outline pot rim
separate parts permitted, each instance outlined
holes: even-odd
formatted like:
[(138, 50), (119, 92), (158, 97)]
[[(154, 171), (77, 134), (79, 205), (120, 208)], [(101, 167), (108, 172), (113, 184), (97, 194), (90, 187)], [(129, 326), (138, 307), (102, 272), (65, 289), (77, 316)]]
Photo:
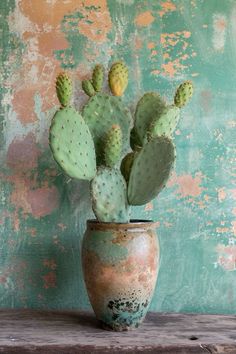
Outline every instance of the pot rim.
[(87, 220), (87, 227), (90, 228), (101, 229), (99, 228), (105, 229), (109, 229), (113, 228), (118, 229), (138, 229), (136, 228), (143, 229), (151, 229), (149, 228), (154, 229), (159, 225), (159, 222), (154, 222), (153, 220), (137, 219), (130, 219), (130, 222), (125, 223), (107, 222), (100, 222), (96, 219), (91, 219)]

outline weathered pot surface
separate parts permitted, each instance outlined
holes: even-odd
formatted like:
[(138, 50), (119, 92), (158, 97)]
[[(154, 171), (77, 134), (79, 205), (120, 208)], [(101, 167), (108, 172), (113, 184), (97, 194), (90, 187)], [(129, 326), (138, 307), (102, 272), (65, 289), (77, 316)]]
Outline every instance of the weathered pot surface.
[(84, 277), (90, 301), (97, 318), (102, 322), (104, 328), (119, 331), (137, 328), (144, 318), (148, 310), (155, 287), (159, 266), (159, 244), (155, 231), (156, 223), (151, 221), (133, 220), (129, 223), (101, 223), (90, 219), (87, 223), (87, 229), (83, 239), (82, 256)]

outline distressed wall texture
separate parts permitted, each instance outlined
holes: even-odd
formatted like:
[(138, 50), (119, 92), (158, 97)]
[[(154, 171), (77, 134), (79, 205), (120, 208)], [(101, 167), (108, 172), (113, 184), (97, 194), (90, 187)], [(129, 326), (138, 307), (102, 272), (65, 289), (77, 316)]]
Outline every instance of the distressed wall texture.
[(1, 99), (0, 132), (0, 307), (88, 308), (89, 304), (82, 279), (80, 260), (80, 247), (86, 219), (92, 216), (88, 196), (88, 183), (68, 182), (52, 159), (48, 146), (48, 126), (58, 104), (54, 90), (55, 77), (62, 68), (72, 72), (75, 88), (75, 105), (80, 108), (86, 98), (81, 91), (80, 80), (88, 76), (95, 62), (103, 62), (107, 69), (113, 60), (124, 58), (130, 69), (130, 82), (125, 99), (132, 109), (144, 91), (157, 90), (171, 102), (176, 85), (185, 79), (193, 79), (196, 90), (192, 103), (182, 111), (182, 119), (175, 134), (175, 140), (178, 155), (175, 170), (166, 188), (154, 202), (133, 210), (133, 217), (150, 218), (160, 221), (158, 231), (161, 247), (161, 266), (158, 283), (151, 310), (232, 313), (236, 312), (236, 194), (235, 177), (236, 105), (236, 5), (235, 0), (81, 0), (0, 0), (1, 43), (0, 92)]

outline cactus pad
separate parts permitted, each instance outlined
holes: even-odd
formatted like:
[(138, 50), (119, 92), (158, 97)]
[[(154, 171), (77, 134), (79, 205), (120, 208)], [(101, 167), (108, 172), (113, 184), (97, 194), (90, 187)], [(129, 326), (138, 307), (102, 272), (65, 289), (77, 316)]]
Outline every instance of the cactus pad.
[(96, 65), (93, 71), (92, 78), (92, 83), (95, 90), (97, 92), (101, 91), (103, 84), (103, 69), (102, 65)]
[(66, 173), (71, 177), (79, 179), (91, 180), (96, 175), (96, 164), (94, 144), (88, 128), (80, 114), (74, 109), (69, 107), (62, 109), (55, 114), (51, 123), (49, 139), (51, 149), (55, 160)]
[(150, 201), (156, 197), (165, 185), (168, 178), (175, 159), (175, 149), (171, 140), (163, 136), (161, 137), (157, 137), (145, 144), (134, 160), (131, 170), (128, 187), (128, 200), (130, 205), (142, 205)]
[(87, 104), (84, 106), (82, 114), (90, 130), (94, 140), (96, 152), (97, 160), (97, 164), (100, 165), (104, 162), (104, 142), (106, 138), (108, 132), (113, 124), (116, 124), (120, 126), (122, 133), (122, 156), (128, 152), (129, 146), (129, 137), (132, 118), (130, 111), (122, 104), (118, 97), (116, 97), (101, 93), (99, 93), (92, 97), (91, 97)]
[(121, 167), (120, 168), (121, 172), (125, 179), (127, 183), (128, 183), (133, 162), (137, 153), (135, 152), (130, 152), (124, 157), (121, 163)]
[(108, 167), (115, 167), (115, 165), (119, 162), (121, 157), (122, 143), (122, 133), (121, 129), (119, 125), (112, 125), (111, 129), (108, 132), (105, 144), (104, 154), (105, 164)]
[(170, 138), (171, 138), (172, 135), (178, 123), (180, 115), (180, 109), (174, 105), (165, 108), (161, 115), (156, 118), (157, 119), (154, 118), (153, 122), (152, 122), (148, 131), (148, 138), (149, 140), (156, 136), (159, 136), (164, 135)]
[(135, 115), (135, 121), (134, 126), (135, 130), (141, 141), (142, 142), (144, 142), (146, 137), (147, 131), (154, 117), (158, 117), (163, 111), (166, 106), (166, 105), (162, 98), (157, 93), (151, 92), (147, 92), (149, 93), (144, 94), (137, 104)]
[(119, 170), (115, 169), (107, 168), (100, 168), (97, 173), (91, 184), (91, 188), (93, 209), (95, 214), (97, 218), (100, 222), (128, 222), (129, 220), (127, 197), (126, 183), (124, 179)]
[(118, 96), (122, 96), (128, 84), (128, 69), (126, 65), (121, 62), (117, 62), (112, 65), (112, 66), (109, 72), (109, 86), (113, 95)]
[(60, 103), (63, 107), (66, 107), (70, 102), (72, 94), (72, 83), (71, 79), (67, 73), (63, 72), (57, 76), (56, 83), (56, 91), (58, 99)]
[(90, 97), (94, 96), (96, 93), (94, 88), (90, 80), (83, 80), (82, 83), (82, 88), (85, 93)]
[(190, 81), (185, 81), (177, 88), (174, 99), (174, 102), (177, 107), (181, 108), (186, 105), (189, 101), (193, 94), (193, 83)]

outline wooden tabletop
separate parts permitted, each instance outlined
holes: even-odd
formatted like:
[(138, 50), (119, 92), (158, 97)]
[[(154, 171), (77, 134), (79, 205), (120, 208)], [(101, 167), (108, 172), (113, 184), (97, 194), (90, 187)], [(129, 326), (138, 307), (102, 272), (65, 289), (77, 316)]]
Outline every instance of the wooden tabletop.
[(236, 353), (236, 316), (183, 314), (149, 313), (143, 325), (138, 330), (127, 332), (111, 332), (100, 329), (99, 324), (92, 313), (84, 312), (41, 311), (23, 310), (0, 310), (0, 352), (5, 354), (12, 353), (26, 354), (31, 353), (55, 354), (96, 353), (146, 353), (165, 354), (170, 353), (174, 354), (209, 353)]

